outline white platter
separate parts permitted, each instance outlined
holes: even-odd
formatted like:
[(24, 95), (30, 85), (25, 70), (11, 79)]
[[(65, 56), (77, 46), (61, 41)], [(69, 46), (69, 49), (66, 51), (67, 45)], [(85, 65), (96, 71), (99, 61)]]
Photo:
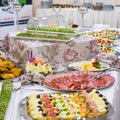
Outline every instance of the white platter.
[(57, 39), (43, 38), (39, 38), (27, 37), (13, 36), (11, 37), (15, 37), (13, 38), (17, 39), (30, 40), (35, 40), (36, 42), (36, 40), (44, 42), (69, 42), (73, 40), (73, 38), (71, 38), (68, 40), (61, 40)]
[(71, 33), (58, 32), (45, 31), (41, 31), (37, 30), (39, 31), (34, 30), (30, 30), (24, 29), (25, 31), (33, 33), (40, 33), (49, 34), (53, 34), (58, 35), (58, 34), (62, 35), (71, 36), (73, 37), (81, 35), (81, 32)]
[[(81, 62), (75, 62), (68, 64), (67, 68), (70, 70), (82, 70), (81, 67), (84, 61), (79, 61)], [(100, 62), (100, 63), (102, 67), (100, 69), (90, 70), (88, 71), (102, 71), (106, 70), (110, 68), (110, 65), (102, 62)]]
[[(28, 97), (26, 97), (22, 99), (19, 104), (19, 113), (21, 120), (34, 120), (28, 115), (27, 110), (27, 105)], [(108, 110), (109, 112), (105, 115), (100, 117), (94, 118), (83, 118), (79, 117), (73, 120), (109, 120), (113, 117), (114, 111), (114, 109), (110, 103), (108, 105)], [(62, 118), (60, 119), (58, 120), (67, 120)]]

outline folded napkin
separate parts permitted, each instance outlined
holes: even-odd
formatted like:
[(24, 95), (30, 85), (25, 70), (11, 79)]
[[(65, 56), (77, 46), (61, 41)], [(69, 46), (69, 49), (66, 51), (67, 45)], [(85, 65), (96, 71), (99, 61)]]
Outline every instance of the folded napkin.
[(4, 58), (7, 58), (6, 54), (2, 51), (0, 49), (0, 56)]

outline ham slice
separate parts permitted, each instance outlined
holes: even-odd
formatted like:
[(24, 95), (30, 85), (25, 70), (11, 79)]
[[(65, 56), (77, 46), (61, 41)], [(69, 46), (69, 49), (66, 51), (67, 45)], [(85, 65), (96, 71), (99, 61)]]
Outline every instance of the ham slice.
[(113, 76), (107, 75), (98, 80), (93, 80), (93, 76), (102, 74), (102, 72), (96, 72), (80, 71), (76, 71), (72, 72), (64, 73), (54, 75), (46, 78), (45, 82), (46, 86), (59, 90), (86, 90), (99, 89), (104, 88), (110, 86), (114, 83), (115, 80)]

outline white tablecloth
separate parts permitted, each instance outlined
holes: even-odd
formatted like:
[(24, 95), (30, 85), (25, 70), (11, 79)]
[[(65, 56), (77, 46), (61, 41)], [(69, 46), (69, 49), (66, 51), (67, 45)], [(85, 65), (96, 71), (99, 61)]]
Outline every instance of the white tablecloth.
[[(26, 88), (39, 88), (39, 86), (38, 85), (34, 86), (29, 85), (25, 87), (26, 89), (25, 91), (25, 89), (20, 91), (20, 90), (15, 92), (14, 91), (8, 108), (5, 120), (20, 120), (20, 116), (19, 111), (20, 108), (18, 106), (20, 101), (24, 98), (30, 94), (34, 92), (45, 93), (51, 93), (56, 92), (51, 90), (50, 90), (46, 88), (43, 86), (40, 88), (44, 90), (44, 92), (37, 91), (33, 90), (29, 90)], [(100, 90), (103, 94), (104, 95), (105, 95), (114, 108), (115, 109), (115, 113), (112, 120), (119, 120), (120, 116), (120, 96), (119, 92), (120, 88), (120, 81), (119, 77), (120, 79), (119, 73), (114, 71), (113, 73), (112, 71), (112, 75), (115, 77), (115, 81), (114, 85), (111, 86), (111, 87), (103, 89), (104, 90)], [(14, 86), (18, 85), (16, 86), (18, 86), (21, 84), (17, 83), (14, 83)]]
[[(116, 10), (106, 11), (101, 10), (103, 11), (88, 10), (88, 12), (86, 13), (84, 18), (85, 22), (85, 26), (92, 26), (94, 24), (107, 24), (111, 26), (109, 27), (118, 27), (119, 29), (120, 25), (120, 11)], [(61, 14), (64, 16), (65, 16), (67, 22), (68, 20), (68, 24), (72, 24), (72, 23), (76, 24), (81, 25), (81, 15), (78, 11), (78, 9), (66, 8), (67, 9), (62, 9), (60, 13)], [(48, 16), (53, 15), (56, 13), (51, 9), (37, 9), (36, 15), (37, 17)]]

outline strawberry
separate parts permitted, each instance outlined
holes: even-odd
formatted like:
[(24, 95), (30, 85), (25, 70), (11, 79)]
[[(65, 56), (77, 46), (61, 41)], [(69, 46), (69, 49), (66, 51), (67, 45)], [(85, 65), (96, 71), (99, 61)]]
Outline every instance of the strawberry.
[(94, 60), (96, 61), (92, 62), (93, 66), (99, 69), (101, 67), (99, 61), (98, 60)]

